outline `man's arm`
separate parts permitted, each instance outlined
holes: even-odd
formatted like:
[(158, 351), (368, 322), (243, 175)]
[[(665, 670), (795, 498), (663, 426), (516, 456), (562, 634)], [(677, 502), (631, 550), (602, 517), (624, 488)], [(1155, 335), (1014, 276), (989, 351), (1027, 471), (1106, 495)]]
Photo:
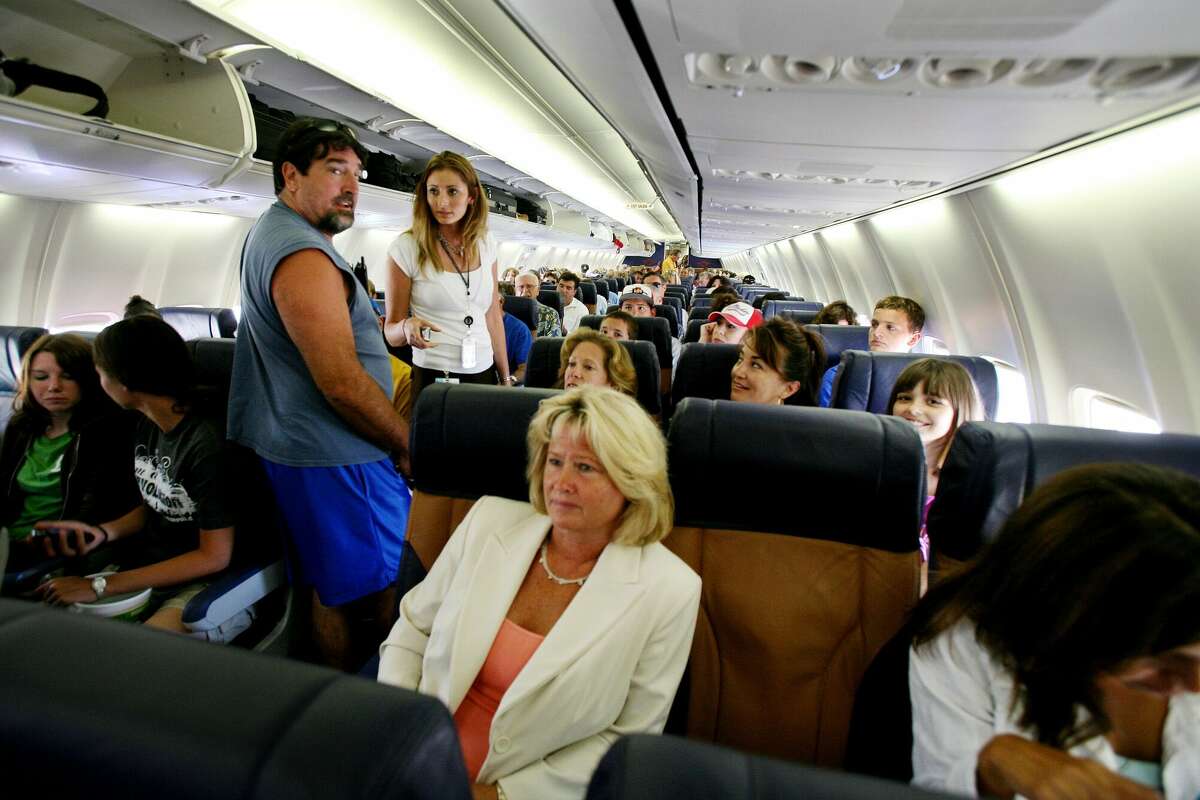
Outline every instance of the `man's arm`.
[(357, 357), (349, 311), (345, 301), (348, 289), (342, 274), (320, 250), (306, 249), (288, 256), (275, 269), (271, 283), (271, 294), (288, 334), (300, 352), (318, 388), (340, 417), (365, 438), (386, 450), (407, 455), (409, 426), (396, 412), (386, 394), (362, 366)]

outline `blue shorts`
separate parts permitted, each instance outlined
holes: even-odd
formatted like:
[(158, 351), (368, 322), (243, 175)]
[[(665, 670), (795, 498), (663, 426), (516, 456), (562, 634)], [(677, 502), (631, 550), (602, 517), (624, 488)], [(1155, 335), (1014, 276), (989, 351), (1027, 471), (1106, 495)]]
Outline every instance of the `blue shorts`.
[(286, 525), (289, 542), (289, 565), (295, 582), (313, 586), (324, 606), (337, 606), (384, 589), (396, 580), (412, 495), (406, 483), (387, 458), (373, 463), (328, 467), (296, 467), (278, 464), (263, 458), (262, 462)]

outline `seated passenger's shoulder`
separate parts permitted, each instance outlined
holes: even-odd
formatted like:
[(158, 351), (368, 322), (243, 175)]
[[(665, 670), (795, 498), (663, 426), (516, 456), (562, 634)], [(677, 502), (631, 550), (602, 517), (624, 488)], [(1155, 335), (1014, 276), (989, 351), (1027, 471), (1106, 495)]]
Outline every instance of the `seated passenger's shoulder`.
[(701, 578), (685, 561), (661, 543), (657, 542), (642, 547), (642, 561), (644, 568), (658, 580), (669, 583), (679, 588), (682, 593), (689, 595), (700, 593)]

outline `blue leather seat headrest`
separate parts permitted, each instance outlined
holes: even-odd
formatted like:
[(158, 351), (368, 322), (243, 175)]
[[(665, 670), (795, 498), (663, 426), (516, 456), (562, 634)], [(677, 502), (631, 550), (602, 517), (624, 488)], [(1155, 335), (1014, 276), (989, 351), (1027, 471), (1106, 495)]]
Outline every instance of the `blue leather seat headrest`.
[(869, 326), (863, 326), (819, 325), (807, 324), (805, 328), (822, 336), (825, 342), (826, 356), (826, 369), (837, 365), (840, 361), (843, 352), (852, 349), (865, 351), (869, 349)]
[(936, 551), (961, 561), (973, 557), (985, 543), (992, 540), (1029, 493), (1060, 472), (1084, 464), (1110, 462), (1137, 462), (1176, 469), (1200, 477), (1200, 437), (1180, 434), (1138, 434), (1067, 426), (986, 422), (966, 424), (958, 430), (939, 477), (938, 494), (928, 517), (928, 530)]
[(250, 800), (285, 797), (467, 799), (471, 794), (454, 723), (444, 704), (434, 698), (293, 660), (268, 658), (231, 647), (208, 646), (134, 625), (98, 620), (13, 600), (0, 600), (0, 751), (0, 767), (7, 785), (23, 796), (31, 785), (47, 797), (142, 798), (168, 797), (178, 800), (236, 797)]
[(434, 384), (421, 391), (414, 408), (410, 435), (411, 459), (415, 488), (431, 494), (474, 499), (486, 494), (528, 502), (529, 496), (526, 478), (526, 432), (541, 400), (558, 394), (557, 390), (528, 388), (516, 389), (477, 385)]
[(974, 381), (983, 402), (987, 418), (994, 419), (998, 401), (998, 385), (995, 366), (984, 358), (958, 355), (934, 356), (917, 353), (898, 353), (849, 350), (842, 354), (841, 367), (833, 387), (831, 406), (837, 408), (868, 411), (879, 414), (886, 414), (888, 401), (895, 382), (904, 369), (916, 361), (931, 357), (955, 362), (967, 369)]
[(769, 758), (678, 737), (640, 734), (619, 739), (600, 762), (589, 784), (586, 800), (766, 800), (803, 800), (813, 798), (832, 800), (873, 800), (884, 797), (900, 800), (949, 800), (949, 796), (871, 777), (814, 767), (795, 762)]
[(0, 391), (15, 392), (19, 383), (21, 372), (21, 361), (24, 354), (37, 339), (49, 332), (45, 328), (29, 326), (0, 326)]
[(562, 303), (561, 298), (555, 289), (540, 288), (537, 300), (539, 303), (553, 308), (561, 317), (562, 311)]
[(537, 302), (531, 298), (514, 296), (503, 296), (503, 311), (518, 319), (529, 328), (531, 332), (536, 331), (538, 320), (538, 307)]
[(768, 300), (764, 301), (763, 308), (764, 318), (768, 319), (783, 311), (813, 312), (814, 314), (823, 308), (821, 303), (794, 299), (790, 299)]
[(583, 281), (578, 284), (578, 298), (586, 305), (594, 305), (596, 302), (597, 292), (597, 288), (595, 283), (588, 281)]
[[(625, 347), (633, 362), (637, 380), (637, 401), (650, 414), (661, 414), (660, 377), (658, 360), (653, 344), (646, 341), (623, 341), (619, 343)], [(565, 339), (560, 337), (545, 337), (534, 340), (527, 364), (525, 385), (530, 388), (552, 389), (556, 383), (560, 364), (562, 346)]]
[(160, 307), (159, 312), (163, 320), (173, 327), (186, 340), (200, 338), (232, 338), (236, 336), (237, 320), (231, 309), (227, 308), (177, 307)]
[(677, 406), (684, 398), (693, 397), (728, 400), (730, 396), (731, 370), (737, 359), (739, 346), (728, 344), (702, 344), (697, 342), (683, 345), (675, 371), (672, 386), (672, 402)]
[[(900, 418), (827, 409), (760, 405), (691, 397), (677, 405), (669, 431), (671, 483), (676, 503), (676, 524), (773, 533), (828, 540), (902, 553), (916, 551), (925, 494), (924, 449), (914, 429)], [(739, 485), (752, 487), (743, 499), (714, 492), (714, 475), (735, 477)]]

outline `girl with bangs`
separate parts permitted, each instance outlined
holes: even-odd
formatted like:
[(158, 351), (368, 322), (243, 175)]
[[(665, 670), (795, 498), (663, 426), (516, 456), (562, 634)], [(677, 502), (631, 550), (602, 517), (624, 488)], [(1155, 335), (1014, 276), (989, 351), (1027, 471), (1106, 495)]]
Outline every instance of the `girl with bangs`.
[(394, 240), (388, 252), (387, 312), (384, 331), (387, 342), (396, 347), (410, 345), (413, 349), (413, 398), (434, 381), (510, 385), (515, 379), (510, 375), (498, 287), (497, 243), (487, 230), (487, 198), (474, 168), (463, 156), (446, 150), (430, 159), (415, 190), (412, 227)]
[(91, 343), (76, 334), (46, 334), (37, 339), (22, 357), (20, 382), (14, 404), (14, 414), (6, 430), (0, 458), (0, 476), (6, 489), (0, 503), (0, 521), (15, 545), (9, 570), (17, 571), (45, 556), (35, 545), (44, 521), (67, 518), (97, 522), (119, 515), (136, 505), (129, 467), (132, 438), (132, 418), (123, 417), (102, 390), (95, 370)]
[(984, 407), (977, 388), (967, 370), (959, 364), (942, 359), (926, 358), (915, 362), (906, 368), (897, 379), (889, 399), (888, 413), (903, 418), (915, 428), (924, 446), (927, 477), (927, 493), (920, 534), (920, 546), (923, 562), (928, 563), (930, 552), (930, 543), (924, 522), (937, 490), (939, 475), (955, 433), (965, 422), (985, 420)]

